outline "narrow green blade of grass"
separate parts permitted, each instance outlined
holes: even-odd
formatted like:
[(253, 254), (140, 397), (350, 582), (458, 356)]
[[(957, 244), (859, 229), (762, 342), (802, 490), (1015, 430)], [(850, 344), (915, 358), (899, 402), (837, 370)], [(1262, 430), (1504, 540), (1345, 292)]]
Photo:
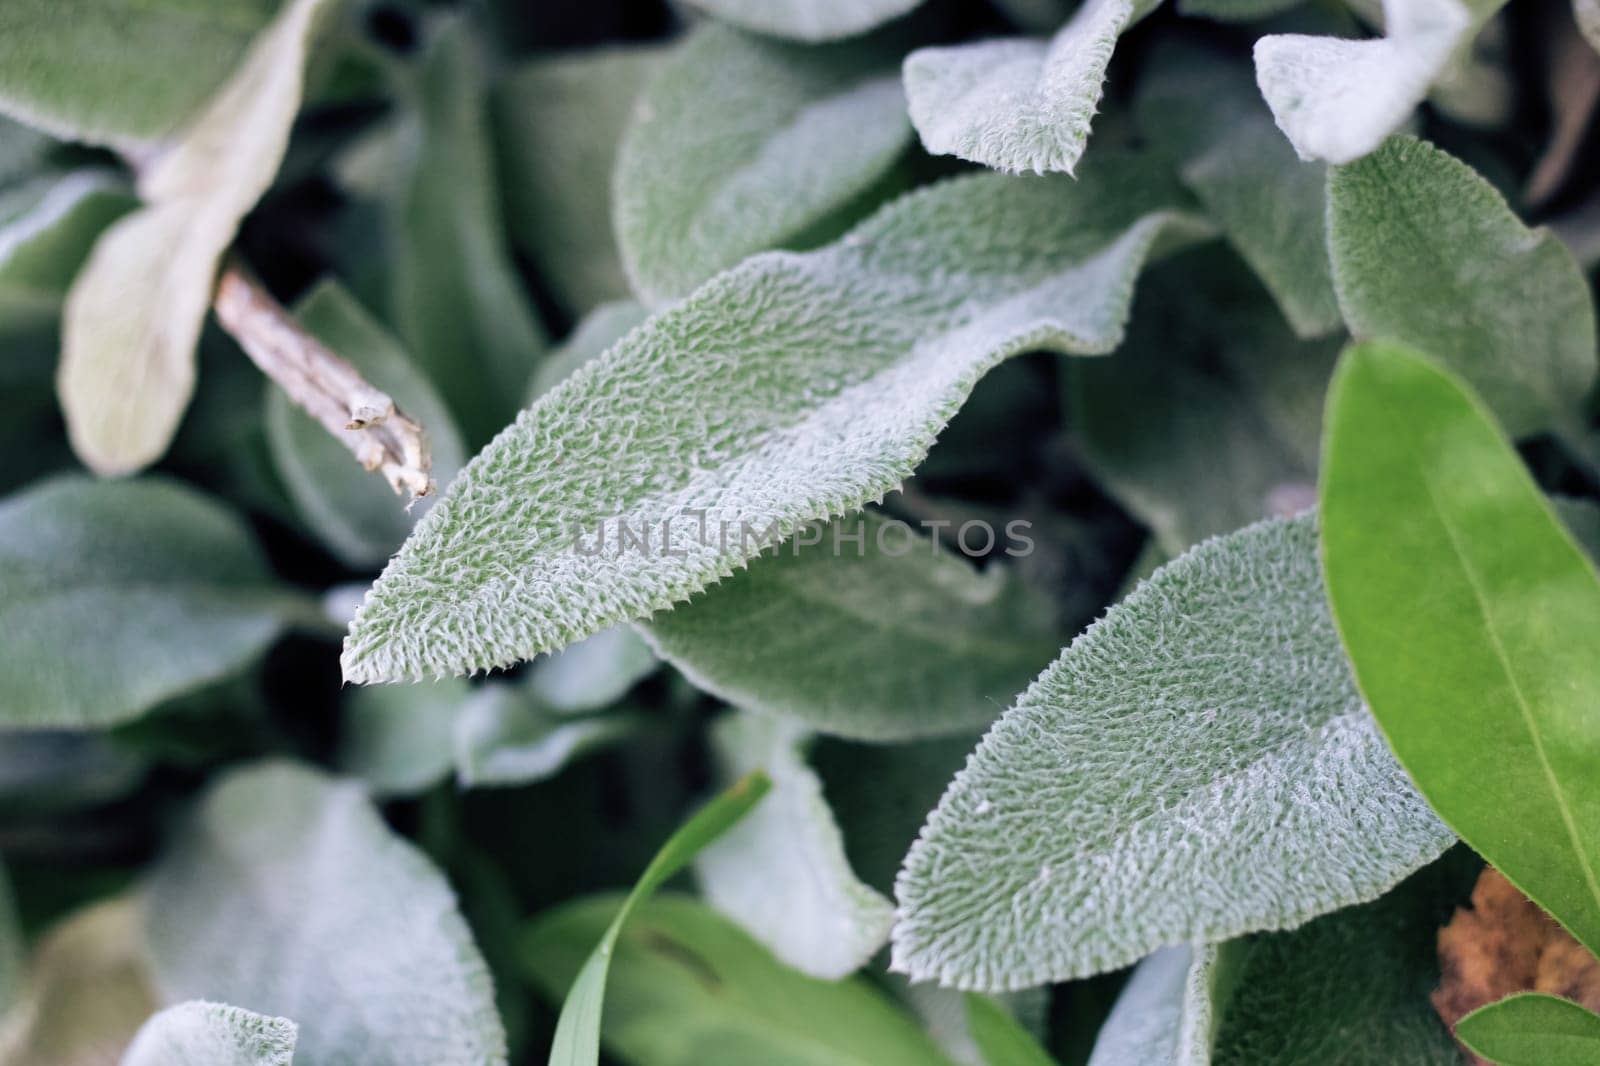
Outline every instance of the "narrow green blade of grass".
[(1055, 1061), (1017, 1020), (990, 997), (968, 992), (964, 997), (967, 1027), (987, 1066), (1057, 1066)]
[(569, 990), (559, 1017), (548, 1066), (593, 1066), (598, 1062), (600, 1029), (606, 981), (615, 944), (632, 911), (693, 860), (696, 854), (742, 819), (768, 792), (772, 783), (763, 771), (754, 771), (741, 778), (688, 821), (664, 844), (636, 883)]

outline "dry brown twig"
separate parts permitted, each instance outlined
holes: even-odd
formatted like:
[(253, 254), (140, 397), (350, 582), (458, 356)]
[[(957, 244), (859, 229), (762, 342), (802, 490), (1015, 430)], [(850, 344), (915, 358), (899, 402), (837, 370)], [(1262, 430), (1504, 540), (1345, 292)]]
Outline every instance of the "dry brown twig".
[(397, 494), (409, 493), (413, 500), (433, 494), (431, 459), (422, 428), (400, 411), (389, 396), (366, 381), (354, 367), (301, 327), (244, 264), (231, 257), (222, 271), (212, 305), (219, 321), (256, 365), (296, 403), (342, 442), (368, 471), (380, 471)]

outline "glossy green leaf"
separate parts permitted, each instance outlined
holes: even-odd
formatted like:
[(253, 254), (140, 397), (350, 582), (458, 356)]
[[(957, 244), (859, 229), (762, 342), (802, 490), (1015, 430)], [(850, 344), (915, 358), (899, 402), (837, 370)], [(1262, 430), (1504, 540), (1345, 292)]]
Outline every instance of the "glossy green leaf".
[[(266, 393), (266, 430), (273, 463), (299, 515), (331, 551), (352, 568), (375, 567), (389, 558), (432, 501), (424, 499), (410, 505), (377, 474), (362, 468), (345, 445), (276, 387)], [(423, 427), (432, 461), (431, 474), (440, 486), (447, 486), (466, 459), (452, 415), (425, 376), (420, 373), (395, 339), (337, 282), (320, 283), (296, 305), (295, 316), (305, 328), (358, 370), (365, 380), (392, 396), (400, 410)]]
[[(743, 708), (796, 718), (817, 731), (884, 741), (983, 728), (1058, 653), (1062, 643), (1050, 600), (998, 561), (980, 573), (970, 562), (907, 524), (864, 513), (808, 530), (693, 601), (637, 625), (655, 649), (701, 689)], [(974, 547), (990, 534), (967, 533)], [(962, 533), (944, 530), (947, 545)], [(1007, 533), (987, 527), (997, 541)]]
[(393, 246), (389, 313), (410, 354), (454, 410), (463, 433), (473, 445), (495, 434), (518, 410), (527, 381), (547, 345), (543, 329), (527, 302), (505, 238), (491, 144), (486, 61), (482, 46), (461, 20), (433, 22), (418, 68), (397, 86), (404, 104), (388, 167), (393, 185), (387, 200)]
[[(1076, 181), (983, 175), (951, 180), (900, 199), (835, 244), (808, 254), (773, 253), (749, 259), (644, 325), (526, 411), (466, 468), (381, 576), (352, 625), (342, 657), (346, 679), (362, 682), (461, 673), (525, 659), (671, 605), (711, 585), (805, 523), (850, 511), (896, 487), (927, 452), (937, 434), (988, 368), (1022, 350), (1105, 353), (1119, 344), (1135, 277), (1148, 256), (1206, 231), (1181, 209), (1182, 196), (1140, 158), (1106, 153)], [(633, 547), (642, 530), (655, 548)]]
[(150, 877), (145, 896), (146, 932), (156, 982), (168, 1001), (211, 995), (258, 1012), (297, 1019), (299, 1026), (298, 1056), (308, 1062), (357, 1062), (381, 1065), (479, 1066), (506, 1062), (505, 1036), (494, 1008), (492, 983), (447, 881), (419, 850), (390, 831), (359, 785), (339, 782), (295, 764), (272, 762), (232, 772), (211, 789)]
[(246, 525), (219, 505), (178, 484), (156, 480), (104, 483), (66, 477), (37, 484), (0, 502), (0, 627), (7, 635), (0, 643), (0, 721), (14, 729), (102, 727), (136, 717), (155, 705), (238, 671), (272, 642), (288, 616), (304, 609), (293, 596), (276, 587)]
[(1205, 538), (1234, 530), (1266, 517), (1293, 515), (1314, 503), (1322, 401), (1337, 351), (1336, 341), (1297, 341), (1274, 310), (1231, 263), (1188, 257), (1159, 270), (1130, 326), (1128, 341), (1114, 359), (1073, 363), (1067, 374), (1070, 419), (1081, 442), (1080, 457), (1102, 486), (1154, 533), (1158, 546), (1174, 557)]
[[(825, 982), (787, 969), (733, 924), (704, 905), (680, 896), (667, 895), (640, 906), (615, 945), (610, 1001), (603, 1029), (607, 1048), (630, 1066), (921, 1066), (951, 1066), (916, 1022), (864, 977)], [(549, 998), (558, 998), (578, 973), (587, 951), (617, 912), (616, 896), (569, 903), (539, 917), (521, 944), (527, 972)]]
[(1278, 123), (1302, 159), (1349, 163), (1376, 149), (1386, 137), (1398, 130), (1448, 68), (1451, 61), (1504, 0), (1476, 0), (1470, 5), (1459, 0), (1383, 0), (1384, 37), (1361, 40), (1299, 34), (1269, 35), (1257, 41), (1254, 52), (1258, 84)]
[(638, 723), (637, 717), (622, 711), (576, 718), (541, 705), (526, 692), (507, 684), (492, 684), (478, 689), (461, 707), (453, 727), (454, 759), (458, 781), (464, 788), (523, 785), (553, 777), (581, 754), (624, 738)]
[(1388, 338), (1408, 342), (1435, 356), (1474, 386), (1513, 437), (1552, 427), (1569, 430), (1596, 377), (1596, 324), (1589, 286), (1567, 249), (1547, 231), (1528, 229), (1488, 182), (1462, 163), (1426, 142), (1399, 136), (1360, 162), (1330, 172), (1328, 220), (1335, 281), (1345, 318), (1358, 338)]
[(1322, 544), (1333, 611), (1363, 694), (1412, 779), (1449, 826), (1593, 951), (1600, 943), (1600, 788), (1592, 771), (1597, 751), (1593, 709), (1600, 696), (1600, 664), (1586, 635), (1600, 625), (1600, 582), (1592, 565), (1561, 524), (1493, 418), (1463, 383), (1426, 358), (1402, 345), (1372, 342), (1348, 350), (1330, 389), (1322, 487)]
[(788, 246), (868, 190), (901, 155), (911, 134), (891, 54), (868, 44), (807, 48), (752, 36), (713, 23), (703, 26), (665, 59), (627, 125), (618, 154), (615, 178), (615, 221), (623, 261), (637, 296), (653, 306), (684, 296), (706, 280), (757, 252)]
[(1456, 1036), (1464, 1045), (1483, 1057), (1502, 1066), (1593, 1066), (1600, 1061), (1600, 1017), (1570, 1000), (1538, 993), (1519, 993), (1472, 1011), (1457, 1024)]
[(917, 6), (922, 0), (687, 0), (693, 5), (722, 21), (758, 33), (812, 43), (857, 35), (908, 12)]
[(317, 26), (332, 0), (290, 0), (183, 134), (140, 169), (139, 189), (146, 206), (115, 223), (99, 240), (66, 299), (58, 389), (74, 452), (103, 476), (129, 473), (147, 465), (165, 452), (193, 392), (197, 341), (209, 307), (218, 265), (243, 217), (268, 188), (281, 162), (301, 99), (303, 74)]
[(560, 302), (573, 312), (586, 313), (606, 301), (618, 301), (631, 294), (613, 233), (612, 176), (623, 131), (641, 88), (659, 67), (667, 49), (652, 45), (604, 48), (537, 58), (517, 66), (495, 85), (491, 99), (496, 148), (500, 155), (507, 223), (513, 243), (528, 256)]
[(122, 145), (162, 141), (184, 126), (242, 63), (253, 39), (280, 6), (280, 0), (8, 0), (0, 11), (0, 110), (65, 138)]
[(763, 769), (774, 784), (771, 794), (755, 811), (701, 853), (694, 866), (706, 900), (770, 949), (781, 962), (809, 976), (832, 980), (845, 977), (861, 968), (886, 941), (894, 914), (890, 901), (857, 879), (846, 857), (841, 834), (823, 796), (820, 782), (804, 760), (808, 737), (804, 728), (793, 721), (739, 712), (724, 718), (713, 729), (712, 742), (720, 774), (726, 779)]
[(193, 1000), (159, 1011), (142, 1027), (122, 1059), (122, 1066), (290, 1066), (293, 1059), (298, 1027), (288, 1019), (265, 1016), (223, 1004)]
[(1056, 1066), (1055, 1061), (1011, 1014), (989, 997), (968, 993), (965, 997), (967, 1026), (986, 1066)]
[(896, 882), (895, 970), (969, 990), (1016, 989), (1121, 968), (1167, 943), (1219, 941), (1253, 930), (1292, 928), (1320, 914), (1377, 896), (1440, 853), (1452, 840), (1396, 764), (1356, 690), (1330, 617), (1317, 561), (1314, 518), (1262, 523), (1205, 543), (1163, 568), (1081, 635), (986, 735), (926, 823)]
[[(771, 789), (770, 779), (760, 771), (753, 771), (721, 793), (679, 828), (654, 857), (628, 895), (614, 911), (590, 954), (567, 986), (549, 1060), (550, 1066), (594, 1066), (598, 1062), (602, 1015), (609, 969), (620, 937), (632, 913), (646, 903), (655, 892), (692, 861), (697, 854), (745, 817)], [(530, 939), (538, 940), (536, 931)]]
[(921, 49), (908, 56), (904, 65), (905, 90), (912, 121), (929, 153), (953, 155), (1007, 172), (1074, 171), (1086, 145), (1101, 95), (1108, 63), (1120, 35), (1159, 0), (1086, 0), (1048, 43), (1025, 39), (1005, 39)]

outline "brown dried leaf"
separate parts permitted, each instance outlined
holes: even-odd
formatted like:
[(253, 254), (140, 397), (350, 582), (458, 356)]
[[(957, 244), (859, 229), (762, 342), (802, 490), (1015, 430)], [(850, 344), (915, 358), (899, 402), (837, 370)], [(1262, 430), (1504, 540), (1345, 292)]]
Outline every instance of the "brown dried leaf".
[[(1460, 908), (1437, 937), (1442, 982), (1431, 998), (1435, 1009), (1453, 1033), (1457, 1022), (1473, 1010), (1517, 992), (1536, 991), (1566, 998), (1600, 1012), (1600, 962), (1493, 867), (1486, 867), (1472, 892), (1472, 909)], [(1487, 1065), (1486, 1060), (1468, 1054), (1468, 1062)]]

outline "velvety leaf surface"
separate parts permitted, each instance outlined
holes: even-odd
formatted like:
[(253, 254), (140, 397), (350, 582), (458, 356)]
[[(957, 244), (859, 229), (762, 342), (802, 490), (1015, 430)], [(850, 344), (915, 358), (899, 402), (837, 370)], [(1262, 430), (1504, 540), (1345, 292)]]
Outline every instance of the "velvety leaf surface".
[(506, 1061), (504, 1035), (494, 1009), (491, 980), (446, 881), (421, 852), (391, 831), (357, 784), (342, 783), (293, 764), (277, 762), (236, 771), (214, 786), (152, 874), (145, 899), (147, 934), (156, 981), (169, 1000), (210, 994), (251, 1010), (299, 1019), (298, 1055), (307, 1062), (478, 1066)]
[(454, 748), (458, 717), (474, 691), (458, 678), (434, 683), (367, 687), (350, 692), (345, 704), (338, 766), (342, 772), (363, 780), (378, 797), (401, 796), (422, 792), (448, 777), (455, 765)]
[(761, 34), (807, 42), (819, 42), (857, 35), (914, 9), (922, 0), (688, 0), (691, 4), (723, 21)]
[(1141, 1066), (1209, 1066), (1216, 1019), (1217, 979), (1220, 973), (1219, 952), (1235, 953), (1237, 941), (1221, 946), (1173, 946), (1160, 949), (1141, 962), (1130, 977), (1096, 1038), (1088, 1066), (1121, 1066), (1137, 1063)]
[(805, 762), (806, 730), (793, 721), (736, 711), (713, 727), (712, 742), (720, 774), (728, 780), (761, 768), (773, 781), (773, 790), (757, 809), (699, 855), (695, 867), (705, 899), (771, 950), (779, 961), (807, 975), (828, 980), (843, 978), (861, 968), (887, 939), (894, 912), (891, 902), (858, 880), (848, 863), (840, 831), (823, 797), (820, 781)]
[(280, 0), (8, 0), (0, 12), (0, 111), (74, 140), (123, 145), (163, 140), (187, 122), (240, 65), (252, 40), (280, 6)]
[(528, 675), (528, 688), (540, 702), (554, 710), (566, 713), (579, 713), (599, 709), (620, 699), (636, 684), (657, 669), (658, 661), (648, 645), (628, 627), (615, 627), (569, 646), (536, 664)]
[(493, 684), (478, 689), (461, 707), (453, 728), (456, 775), (462, 788), (523, 785), (553, 777), (581, 754), (626, 736), (638, 722), (635, 716), (619, 713), (575, 718), (544, 707), (511, 685)]
[(1296, 333), (1303, 337), (1322, 336), (1343, 324), (1333, 287), (1326, 236), (1326, 167), (1298, 159), (1279, 133), (1247, 73), (1213, 53), (1190, 47), (1169, 47), (1154, 52), (1149, 71), (1141, 81), (1136, 110), (1141, 126), (1175, 156), (1183, 180), (1273, 296)]
[(630, 331), (650, 317), (648, 309), (634, 301), (620, 300), (599, 305), (585, 316), (561, 344), (551, 350), (535, 371), (528, 393), (528, 403), (532, 403), (586, 364), (595, 360)]
[(409, 352), (451, 407), (465, 436), (473, 446), (495, 434), (518, 410), (527, 381), (547, 344), (543, 329), (526, 300), (505, 239), (500, 196), (491, 149), (486, 56), (463, 22), (454, 19), (431, 24), (419, 67), (399, 86), (407, 105), (394, 141), (393, 187), (389, 202), (394, 247), (389, 311)]
[[(666, 896), (642, 905), (616, 944), (604, 1034), (607, 1047), (632, 1066), (937, 1066), (950, 1064), (916, 1023), (863, 977), (834, 982), (809, 978), (780, 964), (765, 948), (703, 904), (678, 896)], [(569, 903), (538, 917), (524, 938), (521, 952), (527, 972), (549, 999), (559, 998), (578, 972), (586, 954), (617, 910), (616, 896)]]
[(534, 59), (517, 66), (496, 84), (491, 97), (494, 135), (505, 197), (506, 223), (515, 246), (530, 258), (559, 301), (571, 311), (585, 313), (604, 302), (619, 300), (631, 294), (612, 230), (612, 177), (621, 136), (640, 90), (659, 67), (667, 50), (653, 45), (606, 48)]
[(223, 1004), (193, 1000), (159, 1011), (142, 1027), (122, 1059), (122, 1066), (289, 1066), (293, 1059), (297, 1030), (296, 1024), (284, 1018), (268, 1017)]
[[(348, 448), (276, 387), (266, 392), (266, 429), (273, 462), (300, 517), (339, 559), (352, 568), (375, 567), (389, 558), (430, 503), (426, 497), (410, 507), (382, 478), (354, 461)], [(453, 417), (432, 386), (386, 329), (336, 281), (318, 285), (296, 305), (295, 315), (303, 327), (358, 370), (365, 380), (390, 395), (400, 410), (423, 427), (432, 461), (432, 475), (439, 486), (447, 486), (466, 459)]]
[(892, 53), (862, 43), (812, 49), (756, 37), (714, 23), (703, 26), (665, 59), (627, 125), (618, 154), (614, 184), (616, 230), (623, 261), (635, 293), (648, 304), (660, 304), (688, 294), (705, 280), (756, 252), (788, 245), (870, 188), (903, 151), (910, 135), (903, 94), (893, 73)]
[(138, 188), (147, 205), (117, 222), (99, 240), (66, 299), (58, 389), (73, 448), (86, 464), (102, 475), (125, 474), (151, 463), (165, 451), (194, 389), (196, 347), (209, 305), (218, 264), (241, 220), (269, 186), (282, 159), (301, 97), (303, 74), (315, 28), (330, 0), (290, 0), (183, 134), (141, 169)]
[[(951, 180), (900, 199), (834, 245), (809, 254), (773, 253), (750, 259), (661, 314), (528, 409), (466, 468), (381, 576), (351, 627), (343, 658), (346, 679), (359, 682), (467, 672), (526, 658), (671, 605), (728, 576), (772, 540), (880, 497), (909, 474), (985, 370), (1019, 350), (1106, 353), (1119, 343), (1135, 276), (1149, 254), (1204, 231), (1174, 207), (1182, 198), (1137, 158), (1105, 154), (1076, 181), (982, 175)], [(623, 543), (644, 529), (660, 548), (662, 522), (672, 522), (673, 555)], [(695, 539), (700, 510), (711, 535)]]
[(1591, 1066), (1600, 1060), (1600, 1017), (1581, 1006), (1559, 997), (1535, 993), (1523, 993), (1482, 1008), (1462, 1020), (1456, 1031), (1458, 1038), (1475, 1052), (1503, 1066)]
[(1549, 911), (1592, 951), (1600, 944), (1600, 863), (1594, 843), (1600, 830), (1600, 788), (1592, 771), (1597, 752), (1593, 709), (1600, 696), (1600, 664), (1586, 635), (1600, 625), (1600, 578), (1557, 518), (1489, 412), (1459, 380), (1405, 346), (1373, 342), (1349, 350), (1330, 388), (1322, 493), (1323, 545), (1331, 604), (1363, 694), (1402, 763), (1443, 819), (1522, 891)]
[(1569, 429), (1596, 376), (1596, 326), (1589, 286), (1566, 248), (1547, 231), (1527, 229), (1491, 185), (1464, 164), (1424, 141), (1397, 136), (1364, 160), (1330, 172), (1328, 221), (1335, 281), (1346, 320), (1356, 336), (1406, 341), (1435, 356), (1473, 385), (1513, 437), (1552, 427)]
[(1377, 896), (1441, 852), (1452, 839), (1405, 778), (1362, 705), (1328, 614), (1317, 561), (1314, 519), (1262, 523), (1202, 545), (1162, 569), (1081, 635), (986, 735), (925, 825), (896, 882), (895, 970), (971, 989), (1019, 988), (1115, 969), (1173, 941), (1217, 941), (1253, 930), (1291, 928), (1319, 914)]
[(1258, 84), (1277, 121), (1301, 158), (1346, 164), (1376, 149), (1386, 137), (1401, 126), (1445, 70), (1458, 49), (1468, 42), (1481, 24), (1500, 4), (1494, 0), (1478, 0), (1473, 9), (1459, 0), (1383, 0), (1385, 37), (1361, 40), (1299, 34), (1271, 35), (1260, 38), (1254, 50)]
[(272, 588), (270, 575), (246, 525), (217, 504), (178, 484), (156, 480), (98, 484), (78, 476), (43, 482), (0, 502), (0, 628), (7, 636), (0, 644), (0, 719), (12, 729), (102, 727), (136, 717), (154, 705), (237, 671), (267, 647), (296, 603), (288, 594)]
[(1159, 0), (1086, 0), (1048, 43), (1024, 39), (1002, 39), (918, 50), (906, 58), (903, 74), (911, 119), (929, 153), (953, 155), (1003, 171), (1073, 172), (1084, 150), (1103, 87), (1108, 63), (1121, 32)]
[(699, 597), (637, 626), (657, 651), (700, 688), (742, 708), (797, 718), (816, 730), (849, 737), (889, 740), (973, 730), (987, 725), (1060, 649), (1062, 640), (1048, 599), (999, 562), (979, 573), (969, 561), (907, 526), (864, 512), (803, 533)]

